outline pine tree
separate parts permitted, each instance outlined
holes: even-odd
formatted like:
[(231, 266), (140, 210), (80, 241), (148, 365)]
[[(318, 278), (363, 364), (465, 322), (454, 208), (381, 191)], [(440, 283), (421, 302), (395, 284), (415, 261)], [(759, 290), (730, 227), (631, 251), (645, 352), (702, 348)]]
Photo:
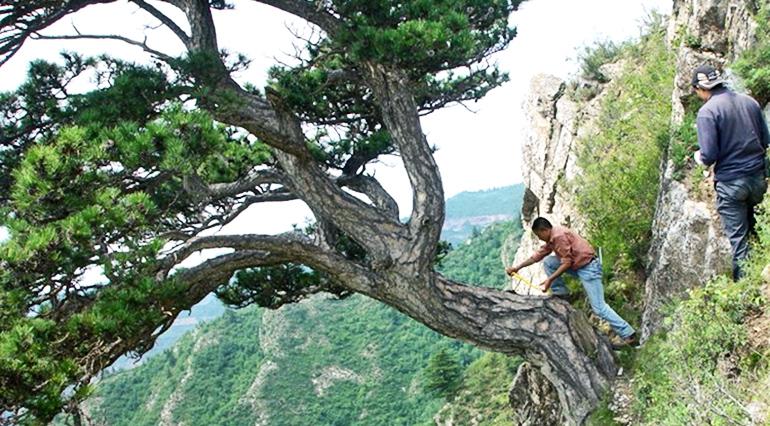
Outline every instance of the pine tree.
[(460, 382), (462, 375), (462, 367), (455, 353), (451, 352), (443, 346), (439, 351), (435, 353), (429, 358), (427, 366), (424, 371), (425, 383), (424, 382), (425, 389), (437, 396), (449, 399), (455, 392)]
[[(521, 0), (330, 0), (264, 0), (260, 2), (298, 16), (321, 30), (322, 38), (308, 42), (297, 66), (273, 66), (265, 90), (238, 84), (230, 74), (249, 65), (246, 58), (221, 51), (212, 14), (231, 5), (221, 0), (165, 0), (181, 23), (144, 0), (132, 0), (154, 26), (162, 23), (185, 45), (186, 54), (175, 57), (128, 39), (154, 56), (154, 64), (134, 64), (108, 57), (88, 58), (66, 53), (62, 64), (33, 62), (28, 81), (14, 92), (0, 95), (0, 222), (11, 236), (0, 248), (0, 409), (5, 419), (31, 423), (48, 421), (61, 410), (76, 412), (93, 376), (126, 352), (145, 352), (176, 317), (214, 291), (235, 307), (255, 303), (272, 309), (322, 291), (344, 296), (356, 292), (388, 304), (441, 333), (493, 351), (522, 354), (543, 370), (560, 394), (564, 410), (579, 424), (599, 401), (616, 371), (608, 343), (597, 337), (585, 319), (561, 301), (529, 298), (452, 282), (434, 270), (444, 216), (444, 193), (432, 149), (421, 128), (420, 117), (454, 103), (478, 100), (508, 78), (489, 60), (516, 36), (507, 20)], [(112, 0), (32, 1), (0, 6), (0, 65), (18, 51), (29, 37), (57, 38), (44, 30), (70, 13)], [(238, 218), (250, 205), (301, 200), (316, 216), (312, 227), (278, 235), (210, 235), (212, 231)], [(414, 192), (413, 208), (405, 224), (394, 200), (365, 167), (388, 153), (400, 155)], [(77, 76), (95, 75), (99, 88), (79, 95), (68, 87)], [(217, 256), (189, 269), (179, 265), (191, 255), (206, 249), (223, 249)], [(82, 278), (92, 270), (104, 273), (102, 282), (84, 282)], [(103, 36), (78, 33), (67, 37), (97, 39)]]

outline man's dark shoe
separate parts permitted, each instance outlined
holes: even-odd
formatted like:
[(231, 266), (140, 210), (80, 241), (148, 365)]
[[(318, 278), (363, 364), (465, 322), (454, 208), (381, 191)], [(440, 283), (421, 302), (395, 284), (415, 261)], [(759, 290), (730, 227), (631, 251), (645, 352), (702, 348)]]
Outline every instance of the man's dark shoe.
[(612, 349), (617, 350), (624, 348), (639, 348), (639, 342), (638, 337), (636, 331), (626, 338), (619, 338), (620, 343), (617, 343), (611, 340)]
[(577, 294), (571, 293), (567, 293), (569, 294), (553, 294), (553, 296), (561, 299), (571, 304), (575, 302), (578, 298)]

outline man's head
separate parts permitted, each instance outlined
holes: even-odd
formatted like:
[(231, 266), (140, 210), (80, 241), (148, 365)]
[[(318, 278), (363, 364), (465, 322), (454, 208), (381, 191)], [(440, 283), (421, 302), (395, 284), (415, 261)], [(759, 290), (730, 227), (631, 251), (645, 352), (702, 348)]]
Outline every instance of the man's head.
[(551, 232), (553, 227), (551, 223), (546, 219), (542, 217), (537, 217), (534, 221), (532, 225), (532, 229), (533, 231), (541, 241), (548, 242), (551, 238)]
[(705, 101), (709, 99), (711, 95), (711, 91), (722, 86), (725, 82), (718, 70), (712, 66), (704, 64), (696, 68), (693, 72), (691, 83), (697, 95), (700, 99)]

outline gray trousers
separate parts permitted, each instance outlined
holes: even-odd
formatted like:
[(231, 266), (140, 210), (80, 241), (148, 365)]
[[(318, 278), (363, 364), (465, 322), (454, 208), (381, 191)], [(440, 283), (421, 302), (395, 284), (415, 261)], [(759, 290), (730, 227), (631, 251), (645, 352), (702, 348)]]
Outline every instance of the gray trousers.
[(719, 181), (715, 186), (717, 197), (717, 210), (721, 217), (724, 230), (731, 243), (733, 258), (733, 279), (737, 281), (743, 274), (740, 267), (740, 262), (748, 257), (749, 249), (748, 243), (749, 235), (755, 232), (754, 228), (755, 224), (754, 211), (756, 206), (761, 203), (767, 188), (767, 182), (763, 173), (753, 176), (748, 176), (725, 182)]

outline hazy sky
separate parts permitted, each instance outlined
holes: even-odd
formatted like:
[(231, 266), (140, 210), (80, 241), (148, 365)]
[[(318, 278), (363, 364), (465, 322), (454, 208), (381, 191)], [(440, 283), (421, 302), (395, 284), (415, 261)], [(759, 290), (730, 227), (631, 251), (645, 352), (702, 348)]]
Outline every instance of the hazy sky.
[[(637, 36), (642, 18), (652, 10), (670, 13), (671, 0), (532, 0), (524, 3), (511, 19), (518, 29), (518, 36), (507, 49), (496, 56), (501, 69), (510, 73), (511, 81), (471, 107), (475, 113), (460, 107), (449, 108), (424, 118), (423, 123), (429, 142), (439, 148), (436, 158), (440, 168), (447, 197), (462, 191), (483, 189), (508, 185), (521, 181), (520, 160), (521, 142), (526, 124), (521, 106), (526, 96), (531, 78), (538, 73), (547, 73), (566, 78), (576, 70), (575, 56), (579, 48), (596, 40), (622, 40)], [(260, 86), (264, 84), (267, 68), (278, 59), (287, 60), (295, 40), (288, 28), (308, 33), (304, 23), (287, 14), (251, 1), (234, 1), (235, 10), (214, 11), (221, 48), (245, 54), (253, 61), (250, 69), (237, 76), (238, 81), (248, 81)], [(146, 25), (154, 26), (155, 21), (133, 4), (121, 3), (90, 7), (65, 19), (46, 30), (44, 34), (72, 33), (72, 24), (82, 33), (107, 33), (134, 34), (140, 40), (145, 32), (152, 47), (170, 53), (180, 53), (182, 45), (165, 29), (145, 29)], [(0, 90), (11, 90), (22, 81), (29, 61), (36, 58), (58, 59), (58, 52), (64, 49), (90, 54), (105, 53), (144, 62), (148, 59), (139, 49), (117, 42), (108, 41), (92, 42), (29, 41), (13, 59), (1, 69)], [(226, 230), (232, 232), (279, 232), (294, 223), (302, 223), (309, 212), (299, 202), (256, 207), (247, 212), (248, 217)], [(395, 158), (387, 158), (375, 169), (376, 175), (399, 202), (402, 216), (407, 215), (411, 205), (411, 194), (405, 173)], [(175, 10), (157, 2), (151, 2), (161, 9), (180, 16)]]

